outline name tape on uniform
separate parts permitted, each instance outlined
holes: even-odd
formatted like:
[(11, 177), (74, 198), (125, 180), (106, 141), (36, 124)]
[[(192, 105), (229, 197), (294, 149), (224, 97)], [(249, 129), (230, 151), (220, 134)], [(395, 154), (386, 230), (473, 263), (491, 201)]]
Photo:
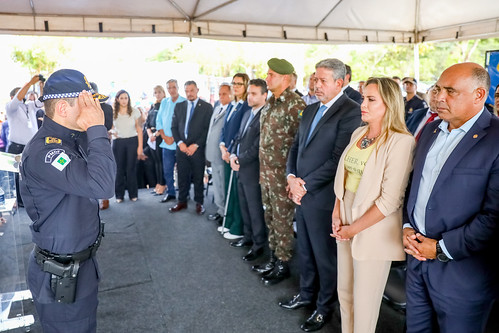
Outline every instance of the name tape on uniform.
[(60, 171), (61, 171), (69, 164), (71, 160), (68, 155), (63, 152), (61, 152), (53, 161), (51, 164), (53, 166)]

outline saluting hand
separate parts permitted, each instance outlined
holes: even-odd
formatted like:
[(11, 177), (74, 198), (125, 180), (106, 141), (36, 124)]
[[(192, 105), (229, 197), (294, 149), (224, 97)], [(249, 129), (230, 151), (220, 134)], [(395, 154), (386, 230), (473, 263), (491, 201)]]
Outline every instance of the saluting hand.
[(82, 91), (78, 97), (78, 101), (79, 109), (80, 113), (76, 121), (78, 126), (85, 131), (89, 128), (93, 126), (100, 125), (104, 125), (104, 113), (97, 99), (93, 99), (92, 94), (86, 91)]

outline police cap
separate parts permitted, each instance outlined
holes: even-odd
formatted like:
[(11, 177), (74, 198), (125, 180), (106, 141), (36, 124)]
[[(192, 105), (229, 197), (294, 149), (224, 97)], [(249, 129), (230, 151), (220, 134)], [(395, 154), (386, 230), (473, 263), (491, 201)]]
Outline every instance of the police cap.
[(94, 91), (86, 77), (79, 71), (71, 69), (62, 69), (53, 73), (47, 80), (44, 85), (43, 94), (39, 99), (41, 102), (51, 99), (70, 98), (74, 98), (78, 97), (81, 91), (86, 90), (93, 94), (93, 98), (103, 101), (107, 100), (108, 96), (101, 95)]

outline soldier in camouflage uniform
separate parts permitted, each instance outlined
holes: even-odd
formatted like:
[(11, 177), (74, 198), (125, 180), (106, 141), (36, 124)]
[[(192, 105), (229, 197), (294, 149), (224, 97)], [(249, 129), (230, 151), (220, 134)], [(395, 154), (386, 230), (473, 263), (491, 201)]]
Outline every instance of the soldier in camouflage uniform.
[(262, 274), (262, 282), (267, 285), (278, 283), (289, 276), (289, 268), (287, 262), (291, 259), (293, 242), (293, 226), (294, 204), (287, 196), (286, 165), (289, 150), (299, 126), (299, 119), (306, 105), (300, 97), (289, 89), (290, 77), (294, 71), (293, 67), (287, 60), (273, 58), (268, 61), (269, 68), (266, 80), (269, 89), (273, 94), (261, 112), (261, 129), (259, 155), (260, 163), (260, 181), (262, 192), (262, 201), (265, 208), (265, 219), (269, 232), (269, 246), (271, 250), (270, 262), (262, 265), (253, 266), (252, 269)]

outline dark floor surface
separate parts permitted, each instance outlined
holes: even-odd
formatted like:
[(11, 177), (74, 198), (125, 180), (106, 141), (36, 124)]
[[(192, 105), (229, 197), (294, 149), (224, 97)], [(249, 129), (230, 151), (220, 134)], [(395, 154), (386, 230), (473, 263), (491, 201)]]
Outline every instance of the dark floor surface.
[[(250, 264), (240, 260), (247, 250), (233, 248), (216, 230), (216, 224), (207, 220), (206, 215), (215, 210), (210, 194), (206, 201), (207, 213), (204, 217), (195, 215), (195, 205), (190, 201), (188, 210), (173, 214), (167, 211), (174, 203), (159, 203), (160, 197), (151, 195), (149, 189), (139, 191), (139, 199), (136, 203), (128, 200), (118, 204), (111, 200), (110, 209), (101, 212), (101, 217), (106, 223), (106, 235), (99, 250), (98, 258), (102, 276), (99, 294), (98, 333), (119, 332), (300, 332), (300, 324), (313, 312), (307, 308), (288, 312), (277, 305), (279, 301), (290, 297), (299, 291), (296, 259), (291, 262), (292, 278), (270, 288), (262, 285), (258, 276), (250, 271)], [(381, 310), (377, 333), (403, 332), (404, 316), (383, 303)], [(31, 248), (28, 217), (22, 208), (19, 212), (21, 234), (24, 244), (24, 256), (26, 260)], [(321, 332), (339, 332), (339, 309), (337, 306), (330, 322)], [(24, 302), (26, 313), (34, 313), (32, 302)], [(37, 321), (31, 328), (31, 332), (42, 332)], [(11, 332), (24, 332), (19, 329)]]

